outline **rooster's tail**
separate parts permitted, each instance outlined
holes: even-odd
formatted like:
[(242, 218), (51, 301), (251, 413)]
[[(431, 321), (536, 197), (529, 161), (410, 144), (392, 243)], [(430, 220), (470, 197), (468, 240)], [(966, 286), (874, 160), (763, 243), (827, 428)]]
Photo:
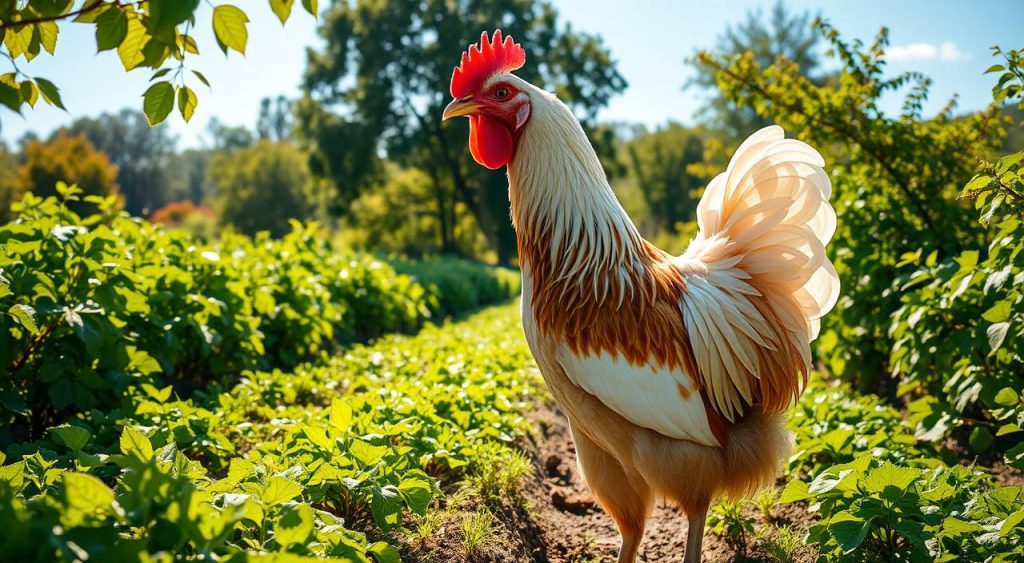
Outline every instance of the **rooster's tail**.
[(810, 367), (809, 342), (819, 334), (820, 318), (836, 304), (840, 284), (834, 268), (824, 251), (836, 228), (836, 215), (829, 203), (831, 184), (820, 153), (801, 141), (784, 138), (782, 127), (769, 126), (753, 134), (738, 148), (726, 171), (711, 180), (698, 206), (699, 233), (678, 262), (688, 273), (687, 298), (683, 300), (683, 312), (709, 398), (719, 412), (731, 420), (747, 410), (744, 405), (760, 404), (766, 412), (778, 412), (788, 407), (801, 391)]

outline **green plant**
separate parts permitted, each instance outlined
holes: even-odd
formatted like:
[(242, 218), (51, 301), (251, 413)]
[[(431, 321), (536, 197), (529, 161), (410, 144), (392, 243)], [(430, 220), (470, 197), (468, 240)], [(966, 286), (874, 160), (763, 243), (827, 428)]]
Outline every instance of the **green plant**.
[(781, 526), (783, 527), (773, 528), (771, 532), (760, 535), (760, 542), (765, 551), (778, 563), (789, 563), (794, 561), (794, 553), (804, 545), (801, 537), (790, 526)]
[(462, 533), (461, 546), (466, 557), (472, 559), (478, 555), (484, 547), (495, 541), (494, 518), (488, 509), (482, 507), (472, 514), (463, 517), (460, 526)]
[(520, 498), (523, 481), (533, 471), (532, 463), (525, 453), (498, 442), (483, 443), (477, 454), (480, 461), (476, 469), (466, 480), (466, 486), (470, 487), (484, 501), (500, 505), (509, 501), (516, 501)]
[[(1021, 166), (1024, 151), (1001, 158), (994, 163), (983, 162), (979, 173), (964, 186), (961, 197), (972, 200), (981, 214), (979, 223), (988, 228), (988, 250), (968, 250), (946, 260), (920, 250), (905, 255), (899, 264), (916, 266), (917, 270), (900, 280), (903, 306), (893, 315), (889, 333), (895, 340), (890, 358), (894, 376), (900, 378), (899, 394), (913, 400), (909, 407), (918, 426), (918, 435), (934, 440), (946, 439), (957, 428), (968, 427), (961, 437), (976, 452), (983, 453), (993, 447), (1006, 451), (1007, 464), (1024, 468), (1024, 444), (1008, 442), (1001, 446), (999, 437), (1019, 433), (1024, 427), (1024, 407), (1019, 396), (1024, 390), (1024, 231), (1024, 179)], [(1021, 50), (1004, 53), (996, 47), (995, 54), (1005, 57), (1005, 64), (992, 65), (988, 72), (1003, 73), (993, 91), (996, 101), (1021, 100), (1020, 107), (1024, 107), (1024, 76), (1021, 72)]]
[(769, 487), (760, 491), (753, 497), (752, 502), (764, 517), (766, 522), (771, 522), (773, 515), (773, 509), (777, 506), (779, 498), (779, 490), (773, 487)]
[[(441, 488), (476, 489), (468, 483), (480, 476), (496, 494), (509, 494), (526, 464), (524, 455), (511, 451), (511, 444), (530, 432), (522, 413), (542, 390), (539, 378), (529, 369), (529, 350), (519, 330), (514, 306), (507, 305), (446, 327), (430, 327), (415, 336), (386, 336), (370, 346), (352, 346), (342, 355), (301, 366), (293, 371), (246, 371), (234, 387), (223, 392), (201, 391), (187, 399), (173, 398), (171, 388), (148, 387), (123, 410), (85, 412), (32, 442), (11, 444), (0, 457), (0, 524), (19, 532), (0, 539), (0, 552), (20, 554), (31, 560), (110, 559), (127, 552), (137, 559), (170, 549), (183, 559), (261, 552), (396, 562), (396, 547), (379, 540), (419, 522), (425, 535), (437, 521)], [(467, 519), (466, 532), (470, 549), (484, 549), (493, 538), (493, 517), (486, 513)], [(504, 350), (497, 358), (484, 351)], [(490, 471), (499, 462), (510, 467)]]
[(721, 537), (738, 556), (746, 554), (749, 538), (754, 532), (754, 519), (746, 514), (747, 500), (734, 500), (722, 499), (710, 508), (707, 520), (708, 531)]
[[(62, 200), (28, 195), (16, 205), (18, 220), (0, 227), (0, 366), (6, 375), (0, 381), (0, 443), (41, 434), (47, 425), (59, 423), (76, 410), (129, 408), (133, 396), (170, 385), (182, 396), (213, 386), (230, 387), (244, 369), (289, 368), (340, 346), (394, 332), (412, 332), (447, 313), (507, 298), (513, 289), (507, 272), (450, 260), (444, 264), (486, 287), (445, 285), (426, 288), (373, 256), (336, 251), (321, 239), (317, 225), (293, 223), (291, 232), (277, 240), (263, 232), (252, 238), (226, 232), (216, 244), (204, 243), (185, 231), (167, 230), (116, 211), (113, 198), (86, 197), (101, 213), (81, 218), (65, 205), (81, 198), (79, 189), (59, 184)], [(444, 290), (473, 292), (472, 300), (443, 294)], [(450, 305), (443, 312), (437, 304), (444, 298)]]
[[(809, 529), (807, 540), (819, 544), (820, 555), (826, 560), (841, 560), (855, 552), (870, 560), (920, 560), (934, 558), (952, 560), (969, 553), (985, 553), (996, 560), (1007, 561), (1024, 555), (1023, 496), (1020, 487), (990, 488), (986, 474), (973, 468), (945, 465), (936, 460), (918, 459), (919, 466), (895, 464), (864, 454), (851, 461), (823, 470), (808, 482), (795, 480), (788, 484), (782, 496), (782, 502), (807, 501), (822, 518)], [(982, 530), (986, 524), (992, 532), (989, 536), (964, 533), (970, 530)], [(990, 506), (987, 499), (1000, 499), (997, 507)]]

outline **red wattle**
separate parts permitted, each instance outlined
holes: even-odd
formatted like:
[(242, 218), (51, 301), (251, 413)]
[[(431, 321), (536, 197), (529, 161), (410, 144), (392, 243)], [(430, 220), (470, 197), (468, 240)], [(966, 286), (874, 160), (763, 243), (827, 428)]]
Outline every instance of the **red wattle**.
[(513, 155), (513, 138), (508, 129), (497, 120), (480, 114), (470, 115), (470, 127), (469, 144), (472, 156), (476, 162), (492, 170), (497, 169), (508, 164), (511, 160)]

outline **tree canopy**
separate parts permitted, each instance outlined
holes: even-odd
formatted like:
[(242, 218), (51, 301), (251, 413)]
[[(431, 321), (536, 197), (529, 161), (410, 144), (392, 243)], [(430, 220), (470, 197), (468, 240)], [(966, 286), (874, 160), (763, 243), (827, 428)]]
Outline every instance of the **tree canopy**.
[(124, 197), (124, 209), (135, 216), (144, 216), (174, 199), (168, 166), (175, 149), (176, 138), (170, 136), (166, 127), (151, 127), (143, 113), (132, 109), (125, 109), (115, 114), (102, 114), (94, 118), (81, 118), (74, 121), (68, 129), (71, 134), (83, 134), (93, 146), (105, 153), (118, 168), (117, 182)]
[(428, 0), (421, 2), (334, 2), (325, 13), (321, 31), (327, 43), (322, 50), (311, 50), (305, 84), (306, 96), (297, 107), (300, 128), (313, 154), (313, 172), (332, 179), (338, 190), (337, 205), (342, 208), (380, 179), (382, 154), (401, 165), (421, 168), (429, 177), (435, 201), (442, 249), (453, 249), (456, 202), (461, 202), (471, 212), (502, 262), (515, 253), (514, 235), (508, 221), (504, 173), (486, 171), (470, 163), (465, 123), (442, 127), (440, 115), (449, 98), (451, 71), (468, 45), (478, 39), (482, 30), (492, 30), (496, 23), (523, 45), (528, 54), (527, 65), (516, 74), (556, 93), (590, 126), (598, 109), (627, 86), (599, 37), (578, 31), (560, 21), (551, 3), (522, 0), (449, 1)]
[(262, 140), (249, 147), (239, 149), (233, 152), (214, 155), (209, 164), (208, 175), (218, 190), (216, 205), (223, 222), (234, 226), (243, 233), (254, 234), (263, 230), (269, 231), (273, 236), (281, 236), (290, 231), (289, 220), (307, 217), (313, 205), (310, 195), (310, 176), (306, 157), (294, 144), (278, 143)]
[[(778, 57), (782, 57), (794, 64), (803, 75), (813, 78), (817, 82), (820, 63), (819, 43), (821, 37), (811, 27), (813, 17), (809, 12), (793, 13), (788, 10), (781, 0), (777, 0), (767, 16), (760, 9), (747, 12), (745, 20), (735, 25), (730, 25), (718, 38), (713, 51), (718, 54), (734, 56), (743, 55), (749, 57), (762, 68), (768, 68)], [(739, 105), (719, 90), (715, 73), (696, 58), (690, 61), (697, 73), (688, 85), (702, 87), (711, 93), (702, 110), (703, 117), (708, 126), (724, 134), (728, 139), (740, 141), (753, 132), (772, 123), (770, 117), (750, 106)]]
[(83, 200), (86, 196), (108, 196), (117, 192), (117, 168), (103, 152), (97, 150), (82, 134), (73, 135), (62, 129), (47, 142), (37, 141), (28, 142), (23, 148), (23, 162), (19, 170), (19, 175), (22, 189), (31, 192), (38, 197), (57, 196), (57, 182), (63, 182), (69, 185), (77, 185), (83, 196), (82, 201), (68, 201), (68, 207), (79, 214), (92, 213), (97, 207), (91, 202)]

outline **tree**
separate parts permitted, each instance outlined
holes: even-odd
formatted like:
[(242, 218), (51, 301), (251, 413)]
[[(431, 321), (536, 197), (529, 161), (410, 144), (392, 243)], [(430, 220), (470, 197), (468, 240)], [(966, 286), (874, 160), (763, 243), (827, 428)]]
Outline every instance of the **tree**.
[(116, 193), (118, 189), (116, 180), (118, 171), (103, 152), (98, 151), (82, 134), (72, 135), (61, 129), (48, 142), (33, 141), (26, 144), (23, 149), (23, 163), (19, 170), (19, 176), (24, 189), (40, 197), (57, 196), (56, 185), (59, 180), (69, 185), (74, 184), (81, 188), (83, 201), (68, 202), (69, 207), (80, 215), (88, 215), (96, 210), (96, 206), (83, 200), (88, 196), (106, 196)]
[(699, 199), (697, 190), (705, 185), (707, 179), (688, 170), (689, 165), (701, 162), (704, 157), (703, 131), (684, 127), (678, 123), (672, 122), (651, 132), (645, 132), (627, 144), (624, 151), (628, 154), (631, 172), (636, 179), (651, 216), (656, 222), (657, 229), (675, 232), (677, 223), (693, 220)]
[(465, 123), (442, 127), (439, 116), (448, 100), (451, 72), (469, 43), (477, 41), (482, 30), (492, 30), (496, 22), (523, 45), (529, 55), (527, 65), (516, 74), (561, 96), (589, 126), (609, 98), (626, 87), (601, 39), (559, 23), (556, 10), (547, 2), (513, 1), (428, 0), (421, 2), (333, 2), (320, 29), (327, 43), (321, 51), (310, 50), (305, 86), (306, 95), (297, 108), (300, 131), (313, 155), (312, 171), (331, 179), (338, 190), (335, 212), (341, 213), (365, 190), (380, 183), (382, 154), (404, 167), (421, 168), (430, 180), (443, 250), (455, 248), (456, 201), (470, 211), (502, 262), (515, 255), (515, 239), (509, 221), (505, 172), (491, 172), (470, 164)]
[(208, 126), (208, 130), (212, 138), (212, 149), (216, 152), (231, 152), (241, 148), (246, 148), (250, 146), (255, 142), (255, 138), (250, 130), (243, 126), (231, 126), (225, 124), (215, 117), (210, 120)]
[(285, 96), (281, 95), (273, 99), (269, 98), (262, 98), (256, 129), (259, 139), (268, 139), (274, 141), (284, 141), (291, 140), (294, 126), (293, 119), (294, 103)]
[(129, 213), (136, 216), (144, 216), (175, 198), (171, 193), (171, 184), (168, 169), (175, 147), (176, 139), (170, 136), (166, 127), (151, 127), (143, 113), (137, 110), (125, 109), (116, 114), (102, 114), (95, 118), (81, 118), (72, 123), (68, 130), (73, 134), (83, 134), (98, 149), (104, 152), (118, 168), (117, 182), (124, 197), (124, 206)]
[(12, 219), (10, 207), (12, 203), (20, 199), (23, 190), (18, 173), (18, 164), (16, 156), (8, 150), (6, 143), (0, 142), (0, 225)]
[(215, 196), (214, 186), (207, 180), (207, 169), (213, 152), (206, 149), (187, 149), (171, 156), (168, 168), (169, 181), (171, 185), (171, 192), (196, 204), (201, 204)]
[(216, 154), (211, 159), (208, 172), (211, 181), (217, 186), (218, 194), (215, 205), (223, 222), (234, 226), (246, 234), (254, 234), (259, 231), (267, 230), (274, 236), (281, 236), (290, 231), (289, 219), (306, 219), (313, 210), (313, 201), (310, 195), (312, 189), (307, 156), (292, 143), (275, 143), (263, 140), (249, 147), (239, 149), (233, 152)]
[[(30, 61), (44, 51), (53, 57), (62, 26), (71, 23), (94, 26), (98, 51), (116, 50), (125, 71), (147, 67), (153, 70), (152, 83), (144, 94), (143, 109), (151, 125), (164, 121), (176, 105), (184, 120), (188, 122), (197, 107), (198, 96), (185, 80), (209, 86), (208, 79), (198, 71), (185, 72), (187, 57), (200, 54), (196, 36), (198, 0), (151, 0), (132, 2), (117, 0), (19, 0), (0, 1), (0, 33), (3, 37), (0, 53), (13, 65), (13, 72), (0, 75), (0, 103), (19, 114), (24, 105), (34, 106), (40, 98), (46, 103), (64, 108), (58, 87), (46, 78), (25, 75), (18, 66), (18, 60)], [(226, 54), (230, 48), (244, 55), (248, 38), (247, 17), (244, 11), (230, 3), (213, 6), (210, 20), (217, 45)], [(290, 0), (269, 0), (269, 6), (283, 24), (290, 16), (294, 2)], [(302, 7), (315, 17), (317, 0), (301, 0)]]
[[(719, 38), (713, 51), (720, 56), (748, 56), (763, 69), (773, 64), (777, 57), (784, 57), (796, 65), (802, 74), (820, 84), (821, 80), (816, 75), (820, 68), (820, 60), (817, 48), (820, 37), (811, 27), (813, 17), (808, 11), (792, 15), (781, 0), (777, 0), (771, 9), (771, 14), (767, 19), (760, 9), (748, 12), (745, 21), (735, 26), (729, 26)], [(755, 131), (773, 122), (750, 106), (739, 106), (717, 89), (716, 75), (696, 58), (689, 60), (697, 74), (687, 85), (711, 89), (711, 96), (702, 109), (702, 114), (709, 128), (721, 132), (730, 141), (738, 141)]]

